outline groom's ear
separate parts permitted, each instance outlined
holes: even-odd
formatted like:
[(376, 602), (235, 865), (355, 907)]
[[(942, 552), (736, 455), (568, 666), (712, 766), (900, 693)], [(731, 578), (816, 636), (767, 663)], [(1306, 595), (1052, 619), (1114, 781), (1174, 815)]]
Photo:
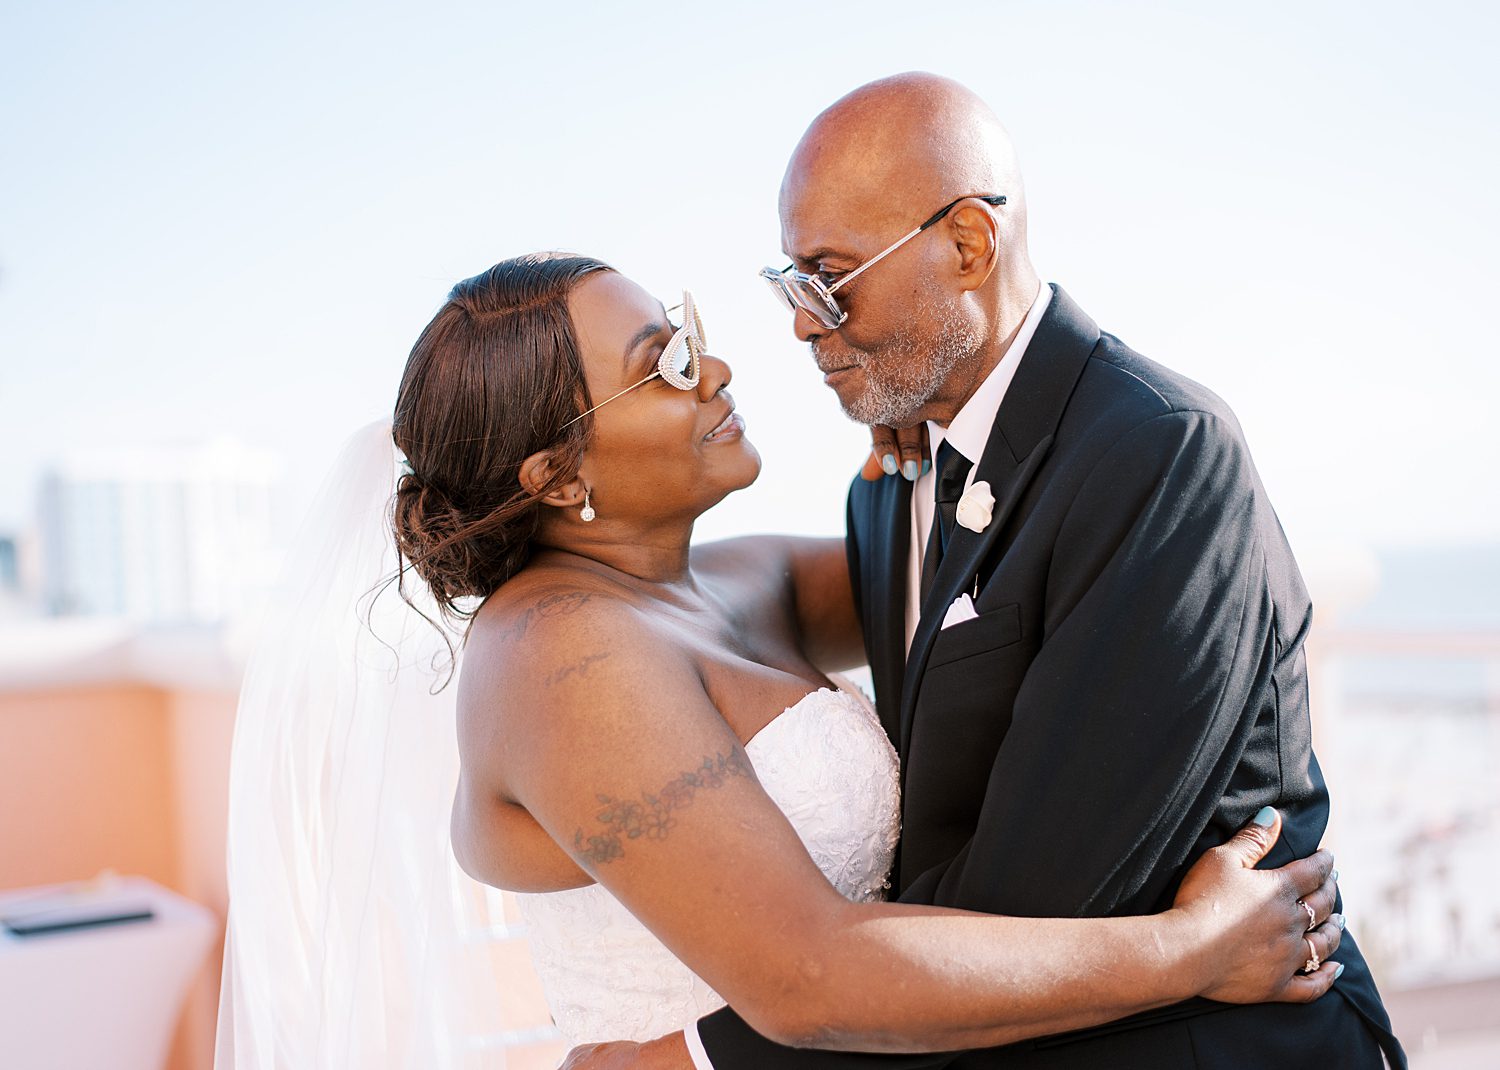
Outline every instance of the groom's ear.
[(994, 214), (969, 202), (956, 208), (950, 216), (952, 237), (958, 257), (958, 280), (963, 289), (970, 291), (979, 289), (989, 278), (998, 264), (1000, 244), (999, 224)]
[[(518, 477), (521, 486), (528, 495), (537, 495), (555, 479), (558, 473), (557, 460), (552, 451), (541, 451), (527, 457), (520, 466)], [(540, 500), (545, 504), (556, 507), (568, 507), (581, 504), (585, 497), (585, 485), (581, 473), (544, 495)]]

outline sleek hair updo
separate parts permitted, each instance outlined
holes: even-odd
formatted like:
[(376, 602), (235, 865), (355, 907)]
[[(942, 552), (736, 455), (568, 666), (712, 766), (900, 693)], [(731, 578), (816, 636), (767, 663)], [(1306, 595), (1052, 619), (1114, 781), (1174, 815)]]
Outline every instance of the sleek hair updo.
[[(601, 261), (575, 255), (533, 254), (508, 260), (455, 285), (410, 352), (396, 402), (391, 434), (411, 467), (397, 483), (392, 522), (398, 550), (429, 588), (443, 615), (462, 620), (473, 615), (459, 600), (489, 596), (525, 565), (541, 519), (540, 499), (574, 478), (582, 459), (589, 420), (564, 426), (591, 405), (567, 300), (574, 287), (588, 275), (611, 269)], [(549, 449), (555, 459), (549, 484), (530, 494), (519, 484), (519, 468), (527, 456)]]

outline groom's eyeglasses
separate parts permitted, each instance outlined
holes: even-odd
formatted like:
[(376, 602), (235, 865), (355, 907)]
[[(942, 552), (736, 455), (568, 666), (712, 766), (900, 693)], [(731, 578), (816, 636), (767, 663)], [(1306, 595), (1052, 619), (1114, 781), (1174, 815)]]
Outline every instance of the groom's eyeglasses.
[(683, 290), (683, 303), (665, 311), (682, 310), (682, 324), (672, 335), (658, 360), (658, 370), (600, 402), (563, 425), (569, 427), (606, 404), (658, 377), (680, 390), (692, 390), (698, 386), (701, 376), (701, 357), (708, 353), (702, 321), (691, 293)]
[(759, 273), (785, 307), (794, 314), (799, 311), (807, 313), (814, 321), (827, 330), (837, 329), (849, 318), (833, 296), (835, 292), (872, 266), (941, 220), (963, 200), (977, 199), (994, 206), (1005, 205), (1006, 195), (985, 195), (975, 194), (958, 198), (943, 207), (918, 226), (881, 252), (830, 285), (819, 276), (797, 271), (790, 265), (779, 271), (770, 267), (763, 268)]

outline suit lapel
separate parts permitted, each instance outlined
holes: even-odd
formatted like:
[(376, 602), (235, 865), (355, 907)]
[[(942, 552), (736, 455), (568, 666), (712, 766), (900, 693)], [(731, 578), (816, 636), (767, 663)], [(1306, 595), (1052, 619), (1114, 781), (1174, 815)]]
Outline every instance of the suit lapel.
[(916, 701), (927, 658), (950, 604), (972, 584), (981, 564), (1050, 448), (1051, 436), (1047, 436), (1019, 463), (1006, 451), (1005, 459), (991, 463), (993, 435), (975, 479), (987, 481), (998, 495), (990, 524), (979, 534), (957, 525), (926, 600), (914, 637), (903, 684), (900, 720), (900, 752), (904, 758), (909, 742)]
[(892, 741), (896, 744), (905, 658), (905, 627), (911, 527), (911, 484), (899, 476), (886, 476), (873, 486), (869, 527), (860, 544), (870, 548), (870, 562), (862, 568), (867, 648), (876, 694), (877, 711)]
[[(1001, 405), (973, 481), (988, 481), (996, 500), (990, 523), (979, 533), (957, 526), (923, 608), (906, 664), (899, 713), (899, 750), (904, 768), (916, 706), (930, 651), (950, 603), (973, 583), (979, 569), (1050, 451), (1055, 431), (1088, 358), (1099, 338), (1098, 326), (1057, 286)], [(909, 546), (909, 522), (905, 545)]]

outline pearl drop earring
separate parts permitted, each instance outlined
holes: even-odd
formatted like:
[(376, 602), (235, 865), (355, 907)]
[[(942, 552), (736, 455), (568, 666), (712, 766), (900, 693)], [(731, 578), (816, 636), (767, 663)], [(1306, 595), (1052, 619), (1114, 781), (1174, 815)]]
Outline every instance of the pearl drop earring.
[(586, 488), (585, 502), (580, 512), (581, 519), (585, 522), (591, 522), (595, 520), (597, 514), (590, 502), (590, 497), (591, 491)]

